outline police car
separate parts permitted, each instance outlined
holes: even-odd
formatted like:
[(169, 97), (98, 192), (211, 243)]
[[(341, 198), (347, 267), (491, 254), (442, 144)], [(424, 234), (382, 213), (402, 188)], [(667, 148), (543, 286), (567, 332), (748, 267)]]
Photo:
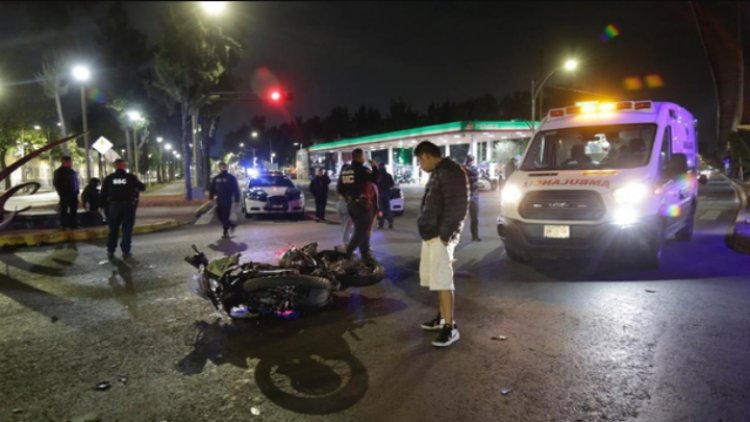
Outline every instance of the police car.
[(250, 179), (248, 186), (243, 193), (242, 209), (247, 218), (260, 215), (279, 214), (291, 215), (303, 219), (305, 211), (305, 200), (303, 192), (286, 176), (277, 172), (259, 173)]
[[(635, 257), (638, 266), (658, 267), (665, 239), (688, 240), (692, 237), (697, 201), (697, 184), (698, 148), (694, 118), (688, 110), (674, 103), (647, 101), (622, 101), (614, 103), (587, 103), (551, 110), (529, 144), (520, 166), (507, 181), (501, 193), (501, 214), (497, 222), (498, 233), (504, 241), (507, 256), (515, 260), (533, 257), (559, 258), (574, 255), (594, 258), (609, 254), (619, 257)], [(617, 247), (626, 254), (608, 252), (611, 246)]]

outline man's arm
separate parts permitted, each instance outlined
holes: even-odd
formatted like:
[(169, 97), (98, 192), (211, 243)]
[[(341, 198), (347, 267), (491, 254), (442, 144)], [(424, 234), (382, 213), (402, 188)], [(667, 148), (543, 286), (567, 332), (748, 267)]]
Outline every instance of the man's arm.
[(100, 194), (101, 205), (105, 208), (108, 200), (109, 183), (110, 179), (109, 177), (105, 177), (105, 178), (102, 183), (102, 188)]
[(469, 195), (468, 178), (466, 172), (461, 168), (451, 171), (441, 178), (443, 198), (443, 212), (440, 230), (440, 238), (445, 243), (449, 242), (459, 230), (468, 212), (468, 203)]
[(216, 178), (214, 177), (211, 181), (209, 191), (209, 200), (213, 200), (213, 199), (216, 194)]
[(145, 191), (146, 189), (146, 185), (139, 180), (136, 175), (132, 175), (132, 178), (134, 182), (134, 184), (137, 190), (141, 191)]
[(233, 193), (235, 200), (236, 204), (240, 202), (240, 192), (238, 180), (235, 177), (233, 180)]

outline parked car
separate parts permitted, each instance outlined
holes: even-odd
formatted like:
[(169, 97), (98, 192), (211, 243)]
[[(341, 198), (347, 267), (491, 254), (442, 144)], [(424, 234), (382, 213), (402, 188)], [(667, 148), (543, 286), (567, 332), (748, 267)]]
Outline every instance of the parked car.
[(395, 215), (401, 216), (404, 212), (404, 198), (403, 193), (401, 189), (397, 187), (392, 187), (390, 194), (390, 204), (391, 212)]
[(302, 190), (293, 183), (290, 178), (279, 172), (265, 172), (251, 178), (247, 188), (243, 193), (242, 207), (246, 217), (250, 218), (255, 215), (280, 214), (292, 215), (303, 219), (305, 211), (305, 199)]

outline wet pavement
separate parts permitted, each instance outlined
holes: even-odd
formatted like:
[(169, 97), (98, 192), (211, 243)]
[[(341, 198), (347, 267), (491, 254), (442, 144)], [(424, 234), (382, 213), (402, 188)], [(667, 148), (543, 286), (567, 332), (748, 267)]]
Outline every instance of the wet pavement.
[(481, 243), (462, 242), (456, 251), (457, 319), (463, 338), (449, 350), (435, 350), (430, 344), (435, 334), (421, 332), (419, 324), (435, 315), (435, 296), (418, 287), (419, 240), (414, 229), (419, 190), (406, 188), (407, 211), (392, 230), (374, 232), (374, 254), (387, 267), (387, 279), (376, 286), (342, 292), (331, 309), (289, 320), (265, 318), (234, 322), (218, 318), (209, 305), (186, 287), (192, 268), (182, 260), (193, 243), (213, 256), (240, 252), (245, 259), (272, 261), (289, 245), (315, 240), (330, 248), (340, 240), (340, 225), (275, 219), (244, 220), (231, 240), (221, 240), (218, 225), (198, 225), (134, 238), (133, 262), (107, 262), (103, 241), (2, 251), (0, 266), (0, 420), (229, 420), (281, 420), (400, 421), (433, 420), (552, 421), (626, 420), (631, 421), (746, 421), (750, 409), (750, 259), (727, 248), (725, 237), (731, 228), (738, 205), (730, 184), (716, 179), (702, 188), (695, 237), (690, 243), (667, 242), (662, 268), (643, 272), (616, 266), (617, 256), (600, 263), (544, 261), (532, 265), (509, 262), (493, 225), (499, 208), (497, 191), (481, 194)]

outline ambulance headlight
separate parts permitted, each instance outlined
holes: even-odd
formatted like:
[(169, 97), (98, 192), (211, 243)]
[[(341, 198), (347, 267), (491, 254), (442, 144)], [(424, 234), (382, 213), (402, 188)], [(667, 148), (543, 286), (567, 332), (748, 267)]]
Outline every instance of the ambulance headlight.
[(637, 204), (642, 202), (649, 195), (649, 189), (646, 184), (638, 182), (634, 182), (626, 185), (613, 191), (614, 200), (618, 204)]
[(503, 188), (501, 194), (501, 206), (517, 204), (521, 198), (522, 194), (521, 190), (517, 186), (510, 184), (506, 184)]
[(638, 222), (638, 218), (639, 216), (638, 211), (635, 207), (627, 205), (621, 205), (614, 210), (613, 215), (613, 222), (616, 224), (621, 226), (634, 224)]

